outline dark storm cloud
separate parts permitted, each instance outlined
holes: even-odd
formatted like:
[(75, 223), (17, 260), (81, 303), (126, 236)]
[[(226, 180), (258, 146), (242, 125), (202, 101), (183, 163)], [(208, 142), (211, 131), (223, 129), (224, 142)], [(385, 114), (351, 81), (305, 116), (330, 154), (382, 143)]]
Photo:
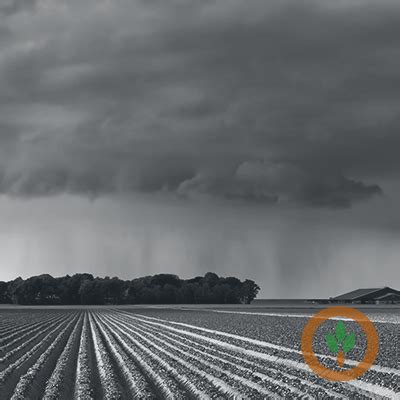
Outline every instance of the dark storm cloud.
[(366, 199), (373, 195), (382, 194), (379, 185), (369, 185), (349, 179), (341, 175), (328, 175), (305, 171), (293, 166), (282, 164), (269, 164), (262, 162), (245, 162), (239, 166), (234, 175), (228, 180), (225, 175), (223, 179), (213, 179), (209, 177), (200, 175), (182, 183), (177, 191), (181, 194), (186, 195), (211, 194), (230, 199), (242, 200), (265, 203), (292, 202), (306, 205), (340, 207), (350, 207), (353, 201)]
[(95, 195), (106, 193), (141, 191), (171, 191), (183, 196), (203, 196), (271, 204), (287, 202), (316, 206), (343, 207), (381, 193), (379, 183), (389, 176), (397, 176), (399, 168), (400, 85), (400, 7), (393, 1), (373, 2), (281, 1), (223, 2), (169, 1), (39, 1), (12, 1), (2, 11), (1, 25), (6, 33), (0, 51), (0, 189), (5, 193), (30, 196), (67, 192)]

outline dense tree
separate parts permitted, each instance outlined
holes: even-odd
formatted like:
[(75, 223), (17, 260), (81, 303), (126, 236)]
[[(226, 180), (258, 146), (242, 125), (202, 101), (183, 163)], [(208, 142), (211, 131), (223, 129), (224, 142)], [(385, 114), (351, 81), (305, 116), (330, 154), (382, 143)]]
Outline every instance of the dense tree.
[(250, 304), (256, 297), (260, 289), (260, 288), (254, 281), (246, 279), (242, 285), (241, 286), (241, 293), (240, 298), (241, 302), (242, 302), (246, 304)]
[(3, 304), (11, 303), (12, 301), (8, 291), (8, 284), (5, 282), (0, 282), (0, 303)]
[(254, 281), (248, 280), (242, 282), (234, 277), (223, 278), (214, 273), (209, 272), (203, 277), (199, 276), (188, 280), (183, 280), (172, 274), (159, 274), (152, 276), (147, 276), (129, 281), (123, 281), (116, 277), (95, 278), (90, 274), (78, 274), (56, 278), (46, 274), (32, 277), (25, 280), (18, 278), (9, 282), (0, 282), (0, 303), (9, 303), (30, 305), (89, 304), (179, 304), (243, 303), (249, 304), (255, 299), (260, 289)]

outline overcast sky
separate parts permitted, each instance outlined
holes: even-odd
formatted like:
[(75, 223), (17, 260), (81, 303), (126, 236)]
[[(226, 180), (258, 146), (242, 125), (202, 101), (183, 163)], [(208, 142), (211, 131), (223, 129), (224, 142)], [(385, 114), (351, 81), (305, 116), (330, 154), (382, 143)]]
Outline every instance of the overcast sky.
[(0, 12), (0, 280), (42, 273), (63, 274), (83, 271), (126, 278), (167, 271), (186, 278), (209, 271), (256, 280), (262, 288), (261, 297), (308, 297), (329, 296), (361, 286), (400, 286), (400, 182), (400, 3), (396, 0), (249, 0), (2, 0)]

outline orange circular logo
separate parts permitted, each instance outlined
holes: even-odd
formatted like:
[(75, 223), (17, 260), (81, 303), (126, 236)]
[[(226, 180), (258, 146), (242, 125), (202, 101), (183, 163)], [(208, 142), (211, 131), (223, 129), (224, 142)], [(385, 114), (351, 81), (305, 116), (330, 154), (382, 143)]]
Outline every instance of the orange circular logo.
[[(319, 376), (330, 381), (349, 381), (357, 378), (364, 374), (372, 365), (376, 358), (379, 348), (379, 339), (375, 327), (366, 315), (360, 311), (353, 308), (342, 306), (337, 306), (324, 309), (313, 315), (306, 325), (303, 331), (301, 345), (301, 350), (304, 358), (309, 367)], [(320, 325), (329, 319), (337, 317), (343, 317), (352, 319), (360, 325), (366, 336), (367, 341), (367, 345), (364, 357), (355, 367), (346, 370), (340, 371), (331, 369), (323, 365), (318, 359), (313, 349), (313, 340), (316, 332)], [(332, 351), (337, 352), (337, 358), (339, 366), (343, 365), (346, 350), (353, 348), (356, 340), (354, 333), (347, 335), (343, 322), (338, 322), (336, 329), (336, 335), (328, 334), (326, 338), (328, 346)], [(338, 348), (340, 347), (344, 348), (344, 350)]]

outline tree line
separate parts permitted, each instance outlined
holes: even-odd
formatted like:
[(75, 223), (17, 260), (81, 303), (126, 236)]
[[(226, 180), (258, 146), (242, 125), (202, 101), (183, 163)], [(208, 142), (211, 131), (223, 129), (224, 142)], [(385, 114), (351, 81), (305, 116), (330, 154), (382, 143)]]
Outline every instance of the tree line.
[(235, 304), (243, 303), (250, 304), (256, 297), (260, 288), (254, 281), (246, 279), (242, 281), (234, 277), (219, 277), (216, 273), (207, 272), (204, 277), (201, 276), (185, 280), (173, 274), (160, 274), (138, 278), (131, 280), (122, 280), (116, 277), (99, 278), (87, 273), (75, 274), (71, 276), (53, 277), (47, 274), (31, 277), (25, 280), (20, 277), (12, 281), (6, 282), (0, 282), (0, 304), (40, 305), (107, 305), (130, 304)]

